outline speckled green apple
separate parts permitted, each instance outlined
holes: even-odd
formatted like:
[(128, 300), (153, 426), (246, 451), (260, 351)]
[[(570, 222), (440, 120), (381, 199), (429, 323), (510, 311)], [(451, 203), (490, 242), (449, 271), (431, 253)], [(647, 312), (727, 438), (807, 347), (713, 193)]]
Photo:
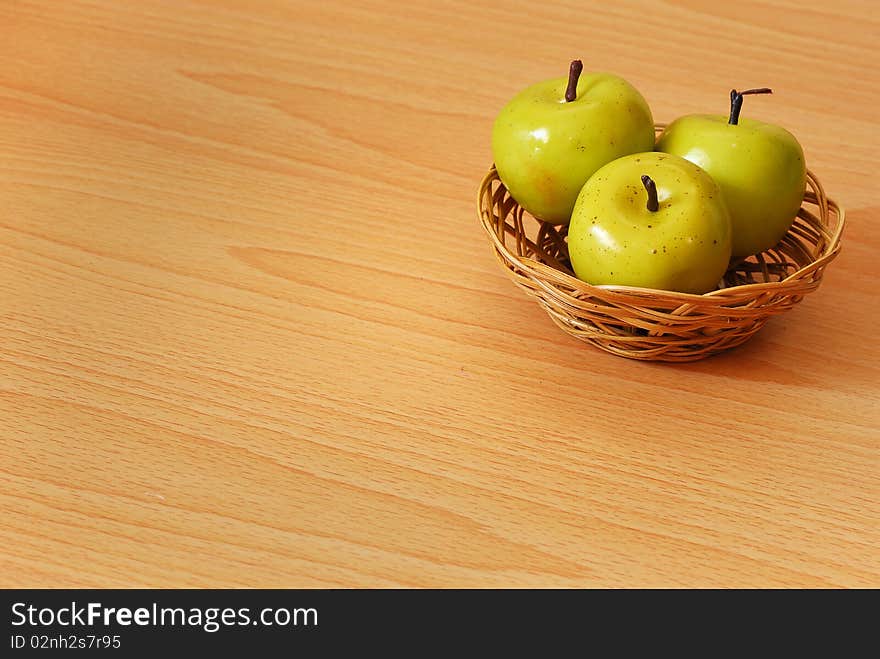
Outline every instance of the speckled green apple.
[(579, 61), (574, 61), (569, 77), (549, 80), (532, 85), (513, 98), (498, 114), (492, 130), (492, 153), (499, 176), (515, 200), (537, 219), (557, 224), (568, 223), (579, 191), (592, 174), (604, 164), (624, 155), (653, 149), (655, 140), (652, 114), (643, 96), (625, 79), (605, 73), (580, 73)]
[(731, 254), (731, 219), (718, 185), (705, 171), (685, 159), (674, 155), (653, 152), (636, 154), (620, 158), (600, 168), (587, 182), (577, 198), (568, 231), (569, 255), (574, 272), (579, 279), (595, 285), (620, 285), (701, 294), (716, 288), (727, 268)]
[(698, 165), (710, 174), (720, 186), (730, 211), (733, 225), (733, 256), (746, 257), (772, 247), (780, 241), (789, 229), (801, 205), (805, 193), (806, 174), (804, 153), (796, 138), (788, 131), (777, 125), (739, 117), (743, 94), (768, 93), (767, 89), (731, 93), (731, 113), (729, 117), (718, 115), (690, 115), (677, 119), (666, 128), (658, 143), (657, 150), (683, 157)]

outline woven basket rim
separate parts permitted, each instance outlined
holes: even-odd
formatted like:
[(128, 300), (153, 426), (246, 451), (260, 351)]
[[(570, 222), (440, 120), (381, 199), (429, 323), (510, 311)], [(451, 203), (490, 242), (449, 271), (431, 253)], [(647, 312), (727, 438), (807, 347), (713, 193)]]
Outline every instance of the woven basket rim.
[[(836, 257), (841, 248), (841, 240), (845, 224), (845, 209), (825, 194), (822, 184), (811, 170), (807, 168), (807, 179), (808, 191), (803, 202), (818, 205), (823, 218), (829, 218), (832, 214), (837, 218), (832, 230), (823, 223), (823, 228), (826, 232), (824, 250), (808, 263), (779, 281), (750, 283), (720, 288), (702, 294), (698, 294), (641, 287), (617, 285), (592, 285), (536, 259), (521, 257), (511, 251), (493, 228), (489, 214), (485, 211), (484, 197), (495, 179), (503, 186), (493, 163), (479, 186), (477, 198), (477, 209), (483, 228), (490, 237), (499, 254), (525, 271), (531, 271), (540, 277), (535, 280), (543, 286), (548, 285), (554, 280), (577, 293), (573, 295), (554, 286), (554, 294), (570, 297), (575, 300), (591, 296), (610, 300), (617, 298), (620, 303), (632, 302), (633, 295), (648, 300), (685, 304), (699, 300), (704, 303), (711, 298), (718, 298), (719, 304), (727, 296), (741, 296), (745, 293), (757, 295), (768, 293), (784, 293), (787, 288), (798, 280), (808, 276), (815, 270), (823, 267)], [(660, 131), (666, 125), (658, 123), (655, 128)]]

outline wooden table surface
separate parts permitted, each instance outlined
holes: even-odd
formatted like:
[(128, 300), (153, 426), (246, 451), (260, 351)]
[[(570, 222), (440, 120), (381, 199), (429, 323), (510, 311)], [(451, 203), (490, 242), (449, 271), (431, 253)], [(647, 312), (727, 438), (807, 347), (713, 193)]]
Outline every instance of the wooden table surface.
[[(0, 3), (0, 573), (1, 586), (326, 587), (880, 587), (880, 360), (877, 253), (880, 249), (878, 19), (871, 1), (618, 2), (128, 0), (13, 0)], [(749, 101), (749, 116), (784, 124), (802, 141), (809, 166), (848, 212), (842, 251), (817, 291), (740, 348), (708, 360), (680, 365), (631, 362), (569, 338), (498, 267), (475, 213), (476, 187), (491, 162), (489, 139), (493, 116), (514, 93), (536, 80), (563, 75), (574, 57), (629, 79), (647, 98), (658, 121), (693, 112), (725, 112), (730, 87), (772, 86), (776, 95)]]

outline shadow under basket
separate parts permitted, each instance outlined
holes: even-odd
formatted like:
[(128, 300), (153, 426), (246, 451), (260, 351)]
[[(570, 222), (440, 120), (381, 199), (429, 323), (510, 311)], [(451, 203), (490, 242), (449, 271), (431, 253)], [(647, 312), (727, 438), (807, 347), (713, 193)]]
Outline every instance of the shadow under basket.
[(514, 282), (539, 302), (556, 324), (571, 335), (610, 353), (632, 359), (677, 362), (698, 360), (740, 345), (754, 335), (772, 316), (789, 310), (820, 285), (824, 269), (839, 254), (845, 211), (826, 196), (818, 179), (808, 170), (806, 196), (796, 219), (786, 236), (776, 246), (757, 255), (732, 263), (716, 290), (700, 295), (626, 286), (594, 286), (577, 279), (571, 270), (567, 248), (567, 227), (538, 221), (524, 211), (509, 194), (493, 166), (480, 184), (478, 199), (478, 213), (495, 253)]

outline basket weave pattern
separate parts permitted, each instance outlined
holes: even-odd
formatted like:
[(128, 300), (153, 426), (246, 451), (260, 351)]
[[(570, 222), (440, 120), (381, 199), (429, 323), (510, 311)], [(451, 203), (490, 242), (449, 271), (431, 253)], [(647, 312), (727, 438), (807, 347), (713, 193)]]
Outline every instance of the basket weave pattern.
[(773, 316), (787, 311), (820, 285), (825, 268), (839, 253), (845, 212), (826, 196), (819, 180), (807, 171), (807, 193), (794, 224), (778, 245), (760, 254), (732, 263), (717, 290), (701, 295), (622, 286), (594, 286), (578, 280), (572, 272), (567, 251), (567, 227), (540, 222), (528, 215), (508, 193), (493, 166), (480, 184), (477, 205), (482, 225), (488, 235), (494, 252), (514, 282), (537, 300), (559, 327), (575, 337), (614, 354), (633, 359), (663, 361), (694, 361), (739, 345), (755, 334)]

